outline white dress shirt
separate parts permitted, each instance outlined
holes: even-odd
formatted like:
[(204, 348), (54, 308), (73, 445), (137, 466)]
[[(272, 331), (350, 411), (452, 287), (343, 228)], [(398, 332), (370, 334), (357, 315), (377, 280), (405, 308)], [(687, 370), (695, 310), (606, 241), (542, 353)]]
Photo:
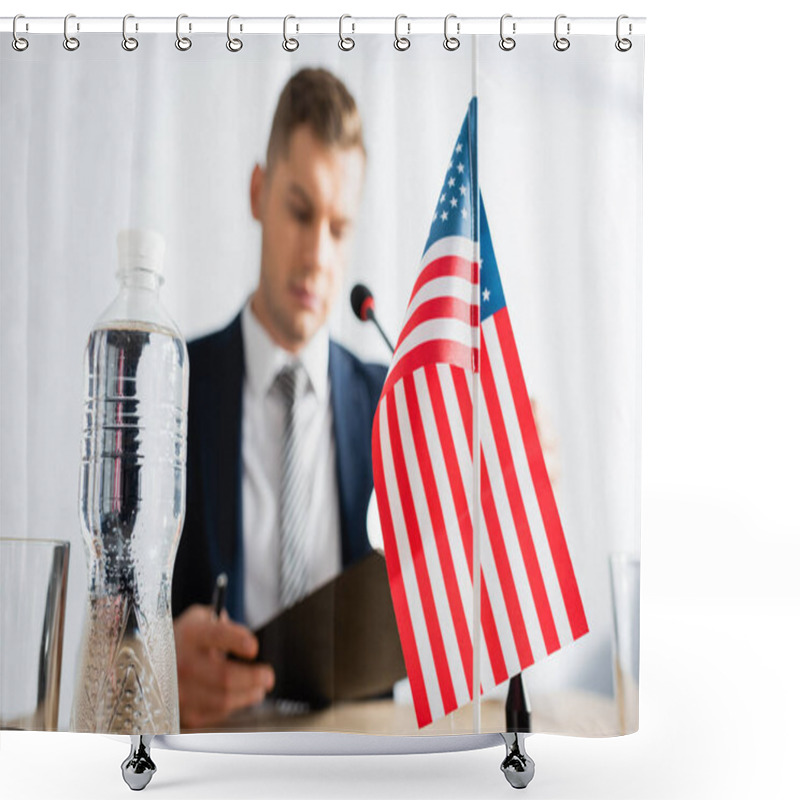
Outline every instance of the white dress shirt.
[[(260, 626), (280, 613), (280, 533), (279, 528), (283, 433), (286, 415), (285, 403), (273, 385), (275, 377), (293, 357), (277, 346), (255, 317), (249, 299), (242, 314), (245, 375), (243, 390), (242, 448), (243, 476), (244, 604), (246, 624), (253, 629)], [(302, 433), (301, 456), (308, 477), (310, 498), (308, 510), (306, 550), (310, 591), (331, 579), (341, 571), (340, 527), (329, 375), (329, 341), (327, 329), (322, 328), (296, 358), (306, 373), (305, 389), (297, 405), (297, 430)]]

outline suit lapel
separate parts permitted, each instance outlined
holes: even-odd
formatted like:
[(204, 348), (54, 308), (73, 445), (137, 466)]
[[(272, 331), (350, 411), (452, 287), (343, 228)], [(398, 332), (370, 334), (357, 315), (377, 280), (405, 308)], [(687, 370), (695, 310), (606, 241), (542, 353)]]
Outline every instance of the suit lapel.
[(212, 416), (203, 435), (215, 437), (213, 445), (205, 451), (208, 459), (204, 466), (207, 477), (205, 484), (210, 488), (206, 496), (207, 519), (214, 576), (224, 571), (228, 574), (231, 591), (227, 605), (230, 615), (235, 619), (242, 619), (244, 610), (242, 524), (242, 465), (241, 455), (242, 399), (244, 372), (243, 344), (241, 330), (241, 314), (225, 331), (226, 336), (219, 351), (219, 360), (215, 366), (216, 375), (212, 376), (214, 402), (209, 410)]
[(364, 428), (364, 421), (370, 419), (368, 400), (359, 381), (355, 380), (352, 363), (343, 349), (331, 341), (329, 364), (339, 503), (342, 564), (344, 568), (361, 557), (369, 550), (365, 528), (366, 510), (369, 494), (368, 489), (372, 484), (369, 454), (371, 430)]

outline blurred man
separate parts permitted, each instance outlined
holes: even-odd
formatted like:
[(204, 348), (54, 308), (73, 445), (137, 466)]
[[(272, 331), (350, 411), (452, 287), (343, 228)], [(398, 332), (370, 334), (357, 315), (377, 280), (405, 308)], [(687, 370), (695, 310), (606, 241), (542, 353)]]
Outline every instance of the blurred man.
[[(228, 653), (249, 660), (257, 654), (258, 642), (250, 632), (369, 552), (365, 518), (372, 485), (370, 445), (372, 420), (385, 375), (385, 367), (365, 364), (329, 338), (327, 322), (349, 260), (366, 159), (359, 112), (346, 87), (326, 70), (305, 69), (293, 76), (282, 91), (273, 120), (264, 166), (254, 166), (250, 189), (251, 210), (262, 231), (259, 283), (242, 312), (224, 329), (189, 344), (190, 374), (186, 517), (173, 577), (173, 606), (182, 727), (213, 727), (234, 711), (260, 701), (275, 683), (272, 667), (229, 660)], [(208, 605), (216, 576), (223, 571), (229, 577), (228, 612), (217, 619)]]

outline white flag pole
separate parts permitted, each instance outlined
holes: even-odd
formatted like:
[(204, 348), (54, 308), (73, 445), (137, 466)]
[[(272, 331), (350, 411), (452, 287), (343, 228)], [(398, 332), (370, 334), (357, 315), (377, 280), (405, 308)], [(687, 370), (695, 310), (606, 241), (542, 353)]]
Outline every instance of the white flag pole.
[[(477, 325), (473, 326), (472, 394), (473, 402), (473, 502), (472, 506), (473, 536), (473, 674), (473, 727), (476, 734), (481, 732), (480, 673), (481, 626), (481, 566), (480, 549), (481, 537), (480, 422), (480, 352), (481, 348), (480, 325), (480, 187), (478, 175), (477, 103), (473, 122), (475, 129), (470, 138), (475, 144), (472, 162), (474, 173), (472, 177), (472, 238), (474, 243), (473, 262), (476, 266), (478, 280), (473, 289), (473, 306), (478, 308)], [(477, 36), (472, 36), (472, 81), (473, 97), (478, 98), (478, 63)]]

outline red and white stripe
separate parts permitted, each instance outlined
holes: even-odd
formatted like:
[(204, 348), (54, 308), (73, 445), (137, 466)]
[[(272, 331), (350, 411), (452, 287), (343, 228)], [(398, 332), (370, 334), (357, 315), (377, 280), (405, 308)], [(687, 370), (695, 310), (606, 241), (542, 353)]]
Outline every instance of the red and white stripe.
[(425, 254), (375, 419), (373, 437), (373, 466), (390, 582), (400, 636), (420, 728), (472, 699), (472, 544), (470, 456), (464, 440), (460, 408), (455, 415), (451, 411), (459, 406), (451, 371), (463, 373), (471, 368), (478, 318), (473, 301), (477, 293), (478, 267), (474, 260), (474, 242), (457, 236), (439, 240)]
[[(478, 287), (478, 266), (474, 259), (474, 241), (452, 236), (435, 242), (425, 254), (373, 426), (373, 469), (392, 596), (418, 721), (420, 728), (471, 701), (473, 683), (472, 476), (472, 366), (480, 312), (474, 301)], [(485, 692), (588, 630), (542, 454), (506, 308), (481, 324), (481, 603), (480, 684)]]

